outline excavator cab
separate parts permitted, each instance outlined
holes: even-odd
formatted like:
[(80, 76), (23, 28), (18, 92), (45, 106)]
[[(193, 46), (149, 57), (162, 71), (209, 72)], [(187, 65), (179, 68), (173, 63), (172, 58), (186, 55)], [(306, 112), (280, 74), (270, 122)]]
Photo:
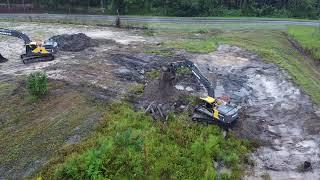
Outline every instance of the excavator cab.
[(218, 120), (227, 124), (229, 124), (236, 120), (238, 117), (238, 109), (232, 106), (227, 102), (222, 99), (210, 97), (211, 96), (208, 96), (204, 98), (199, 98), (201, 99), (203, 103), (202, 108), (205, 108), (207, 111), (212, 112), (212, 116), (214, 120)]
[(36, 49), (38, 47), (36, 42), (31, 42), (28, 44), (26, 44), (26, 54), (28, 54), (32, 53), (32, 51)]

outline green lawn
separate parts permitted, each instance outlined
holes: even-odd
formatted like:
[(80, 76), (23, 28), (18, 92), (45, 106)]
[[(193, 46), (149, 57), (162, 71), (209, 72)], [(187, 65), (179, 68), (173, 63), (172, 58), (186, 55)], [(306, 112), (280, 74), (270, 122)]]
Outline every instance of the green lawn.
[[(316, 103), (320, 104), (320, 71), (311, 59), (302, 55), (291, 44), (285, 31), (275, 30), (236, 30), (230, 31), (230, 30), (205, 38), (196, 40), (185, 38), (168, 42), (164, 45), (174, 48), (180, 48), (185, 49), (190, 52), (205, 53), (213, 52), (218, 45), (224, 43), (234, 45), (256, 52), (267, 61), (275, 63), (287, 71), (294, 81), (304, 89), (306, 93), (310, 95)], [(318, 43), (319, 48), (319, 41), (312, 41), (312, 45)], [(310, 31), (305, 31), (307, 37)]]
[[(188, 121), (187, 115), (171, 115), (167, 123), (158, 122), (154, 122), (151, 117), (142, 111), (138, 112), (133, 111), (129, 105), (121, 103), (117, 103), (112, 105), (107, 110), (100, 130), (85, 141), (80, 144), (72, 146), (68, 146), (53, 160), (49, 164), (39, 175), (45, 179), (196, 179), (200, 178), (207, 179), (238, 179), (243, 175), (244, 165), (249, 162), (248, 155), (252, 146), (246, 141), (238, 140), (230, 134), (225, 139), (221, 129), (215, 126), (206, 126)], [(218, 171), (213, 164), (224, 166), (224, 170)]]
[(289, 26), (289, 30), (288, 31), (291, 36), (297, 41), (298, 41), (300, 45), (312, 55), (316, 60), (320, 61), (320, 25), (319, 27), (315, 27), (297, 26)]

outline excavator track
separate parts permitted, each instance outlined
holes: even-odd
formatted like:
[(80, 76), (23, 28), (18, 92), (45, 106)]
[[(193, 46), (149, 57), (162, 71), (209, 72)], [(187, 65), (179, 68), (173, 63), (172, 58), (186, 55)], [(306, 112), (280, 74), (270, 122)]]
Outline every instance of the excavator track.
[(206, 124), (215, 124), (220, 126), (227, 130), (232, 127), (232, 124), (228, 123), (224, 123), (214, 118), (212, 113), (202, 106), (197, 106), (196, 108), (195, 106), (194, 112), (192, 116), (192, 120), (196, 122), (198, 122)]
[(21, 58), (24, 64), (27, 64), (39, 62), (45, 62), (54, 60), (54, 56), (52, 54), (44, 55), (33, 55), (29, 56), (24, 54), (25, 55), (21, 55)]

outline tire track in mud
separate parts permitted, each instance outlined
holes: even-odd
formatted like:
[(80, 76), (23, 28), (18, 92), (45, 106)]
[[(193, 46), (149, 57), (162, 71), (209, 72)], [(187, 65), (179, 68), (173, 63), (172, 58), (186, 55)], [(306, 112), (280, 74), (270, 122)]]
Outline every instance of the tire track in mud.
[[(241, 137), (257, 140), (263, 144), (252, 154), (252, 158), (255, 162), (255, 166), (249, 170), (246, 179), (256, 179), (266, 175), (274, 179), (320, 179), (320, 159), (319, 134), (320, 124), (319, 107), (313, 104), (310, 98), (295, 85), (291, 82), (290, 78), (285, 71), (272, 64), (265, 63), (254, 54), (233, 46), (221, 45), (216, 52), (204, 55), (194, 55), (193, 60), (211, 81), (216, 81), (216, 95), (219, 96), (226, 94), (230, 95), (233, 102), (241, 105), (244, 116), (239, 121), (233, 131)], [(312, 168), (305, 168), (305, 162), (311, 162)]]

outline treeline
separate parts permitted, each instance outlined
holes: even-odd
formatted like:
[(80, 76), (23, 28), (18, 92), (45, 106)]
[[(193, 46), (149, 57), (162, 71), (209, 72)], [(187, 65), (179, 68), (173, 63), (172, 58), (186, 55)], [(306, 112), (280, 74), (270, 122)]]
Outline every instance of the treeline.
[(62, 11), (72, 13), (82, 12), (83, 13), (95, 13), (116, 14), (117, 10), (123, 15), (129, 14), (142, 15), (182, 16), (246, 16), (269, 17), (287, 17), (310, 18), (318, 18), (320, 14), (320, 0), (2, 0), (2, 6), (6, 4), (8, 8), (13, 8), (17, 5), (35, 10), (39, 9), (51, 11)]

